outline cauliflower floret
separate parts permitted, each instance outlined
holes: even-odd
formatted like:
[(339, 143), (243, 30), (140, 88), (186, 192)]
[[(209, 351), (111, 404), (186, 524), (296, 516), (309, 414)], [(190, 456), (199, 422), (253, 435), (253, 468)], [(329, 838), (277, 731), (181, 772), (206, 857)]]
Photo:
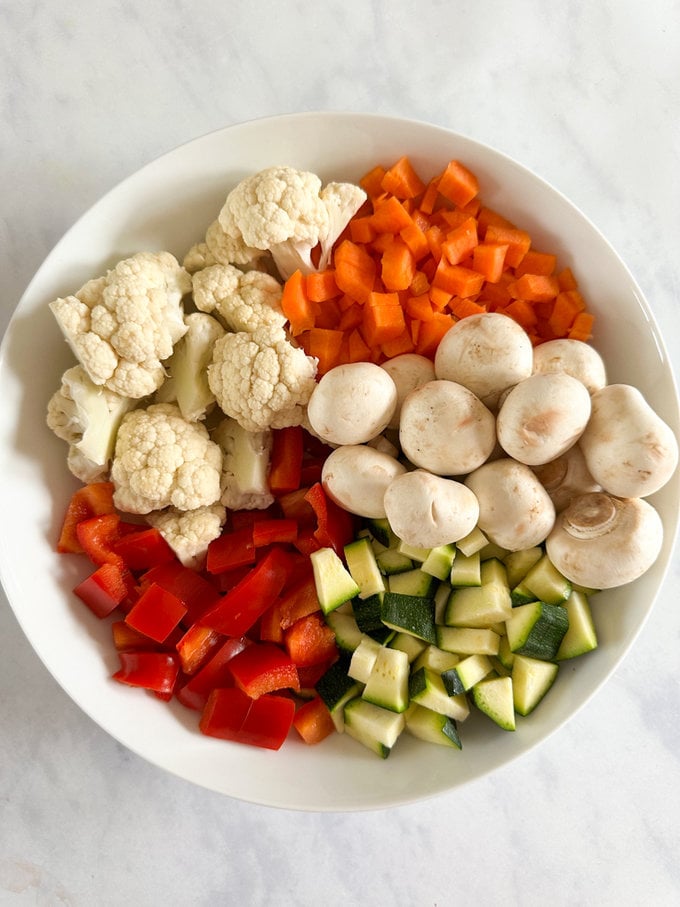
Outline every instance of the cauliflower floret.
[(234, 264), (247, 268), (251, 267), (266, 254), (265, 250), (248, 246), (245, 242), (240, 232), (232, 224), (229, 231), (225, 229), (219, 220), (214, 220), (207, 229), (205, 236), (205, 244), (210, 256), (214, 259), (214, 263), (229, 264)]
[(161, 388), (161, 394), (166, 384), (171, 383), (171, 390), (174, 400), (166, 397), (163, 402), (177, 402), (183, 417), (189, 421), (204, 419), (207, 411), (216, 400), (208, 385), (207, 368), (212, 359), (214, 344), (226, 332), (221, 324), (210, 315), (199, 312), (186, 315), (185, 320), (188, 330), (176, 345), (173, 354), (167, 363), (169, 378)]
[(312, 257), (312, 250), (320, 243), (329, 253), (330, 247), (349, 220), (367, 197), (360, 187), (344, 190), (339, 189), (342, 184), (330, 184), (326, 198), (322, 192), (322, 181), (316, 174), (286, 166), (277, 166), (264, 169), (241, 181), (229, 194), (218, 216), (219, 223), (224, 233), (235, 239), (240, 236), (246, 246), (271, 252), (280, 274), (285, 281), (297, 268), (306, 273), (316, 270)]
[(117, 430), (123, 417), (137, 401), (119, 395), (92, 382), (83, 368), (78, 365), (66, 370), (62, 376), (60, 387), (48, 401), (46, 423), (56, 436), (70, 444), (69, 467), (80, 479), (81, 473), (90, 474), (105, 473), (113, 452)]
[(329, 264), (333, 245), (345, 228), (350, 220), (359, 210), (367, 198), (365, 191), (360, 187), (350, 183), (330, 182), (321, 191), (320, 195), (327, 209), (329, 217), (327, 231), (321, 234), (319, 238), (321, 253), (318, 270), (325, 270)]
[(67, 456), (67, 466), (70, 472), (84, 484), (88, 484), (108, 480), (108, 466), (98, 465), (83, 455), (77, 447), (70, 445)]
[(191, 275), (205, 268), (217, 263), (217, 261), (205, 242), (200, 242), (193, 245), (184, 256), (182, 263), (183, 266)]
[(149, 513), (146, 518), (148, 523), (158, 529), (162, 536), (173, 550), (182, 564), (193, 569), (200, 569), (204, 564), (209, 543), (220, 535), (226, 519), (226, 509), (220, 502), (188, 511), (182, 511), (172, 508), (157, 512)]
[(94, 384), (101, 385), (121, 395), (137, 399), (152, 393), (163, 383), (165, 372), (162, 363), (172, 354), (173, 346), (187, 330), (183, 317), (182, 298), (191, 291), (191, 277), (169, 252), (142, 252), (120, 262), (103, 277), (89, 281), (76, 294), (55, 300), (50, 307), (69, 345)]
[(234, 266), (219, 264), (206, 268), (193, 276), (193, 295), (196, 306), (201, 311), (218, 315), (230, 330), (251, 332), (263, 325), (282, 329), (287, 320), (281, 307), (282, 287), (275, 278), (268, 274), (255, 270), (244, 273)]
[(272, 443), (272, 432), (268, 430), (254, 432), (246, 430), (233, 419), (225, 418), (218, 425), (211, 435), (223, 450), (222, 503), (231, 510), (250, 509), (265, 509), (275, 502), (268, 485), (268, 473)]
[(134, 410), (125, 415), (119, 428), (111, 470), (111, 479), (114, 484), (114, 503), (121, 510), (129, 513), (144, 514), (171, 506), (183, 512), (214, 504), (219, 500), (221, 492), (222, 453), (219, 445), (212, 441), (203, 423), (186, 421), (175, 404), (154, 404), (145, 409)]
[(315, 380), (317, 360), (306, 355), (303, 349), (295, 347), (287, 340), (284, 332), (261, 328), (254, 332), (227, 333), (215, 344), (212, 363), (208, 368), (208, 382), (220, 408), (247, 430), (256, 432), (268, 428), (279, 428), (300, 424), (304, 416), (306, 405), (316, 384)]

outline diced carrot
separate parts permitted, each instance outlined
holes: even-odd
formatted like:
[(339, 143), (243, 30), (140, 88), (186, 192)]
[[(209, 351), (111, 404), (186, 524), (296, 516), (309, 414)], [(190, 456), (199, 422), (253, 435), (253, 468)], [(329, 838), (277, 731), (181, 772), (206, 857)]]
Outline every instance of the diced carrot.
[(487, 311), (484, 305), (467, 298), (462, 298), (454, 297), (450, 305), (451, 312), (459, 319), (472, 315), (485, 313)]
[(308, 355), (318, 359), (318, 372), (321, 376), (339, 363), (339, 355), (344, 333), (340, 330), (314, 327), (309, 332), (309, 340)]
[(341, 331), (350, 331), (357, 327), (361, 324), (363, 316), (363, 306), (358, 303), (354, 303), (351, 307), (347, 308), (342, 314), (337, 326)]
[(480, 236), (485, 237), (487, 229), (491, 225), (508, 228), (514, 228), (514, 224), (495, 210), (482, 205), (477, 215), (478, 229)]
[(320, 696), (316, 695), (298, 708), (293, 718), (293, 726), (306, 745), (316, 745), (335, 732), (335, 726), (331, 715), (326, 705)]
[(521, 262), (515, 269), (515, 277), (518, 278), (525, 274), (530, 274), (548, 276), (553, 276), (557, 261), (556, 255), (549, 253), (545, 253), (530, 249), (525, 255)]
[(388, 232), (378, 233), (374, 239), (367, 248), (373, 256), (380, 257), (394, 241), (395, 234)]
[(447, 165), (438, 183), (438, 192), (454, 204), (462, 207), (472, 200), (477, 194), (479, 190), (479, 184), (475, 175), (459, 161), (453, 159)]
[(414, 169), (408, 156), (403, 156), (387, 170), (382, 179), (381, 184), (382, 189), (400, 199), (411, 199), (421, 194), (425, 189), (425, 185)]
[(430, 283), (426, 275), (423, 271), (416, 271), (414, 278), (409, 288), (409, 294), (416, 296), (427, 293), (430, 287)]
[(530, 302), (523, 299), (516, 299), (504, 308), (504, 313), (512, 318), (525, 329), (529, 333), (537, 324), (537, 316)]
[(339, 292), (335, 279), (335, 275), (333, 270), (327, 269), (323, 271), (315, 272), (306, 275), (305, 280), (306, 296), (313, 302), (324, 302), (337, 296)]
[(312, 306), (306, 292), (306, 281), (301, 271), (297, 270), (286, 281), (284, 285), (281, 300), (281, 306), (284, 314), (289, 321), (291, 334), (296, 336), (314, 326), (314, 314)]
[(471, 254), (478, 243), (477, 227), (475, 218), (468, 217), (460, 224), (447, 233), (445, 240), (442, 245), (442, 251), (451, 265), (456, 265), (463, 261), (467, 256)]
[(431, 304), (435, 310), (440, 311), (444, 310), (450, 302), (454, 294), (440, 287), (432, 285), (428, 293)]
[(371, 352), (358, 329), (353, 329), (348, 336), (348, 362), (369, 361)]
[(349, 236), (352, 242), (357, 243), (369, 243), (375, 239), (376, 232), (371, 223), (370, 214), (365, 216), (354, 218), (350, 221), (349, 228)]
[(576, 290), (578, 287), (577, 281), (569, 267), (565, 267), (557, 276), (558, 281), (561, 291)]
[(549, 319), (549, 323), (553, 332), (556, 337), (563, 337), (567, 335), (571, 328), (578, 314), (585, 310), (585, 303), (580, 293), (576, 290), (560, 292), (555, 300), (552, 312)]
[(425, 233), (419, 224), (414, 219), (410, 224), (402, 229), (399, 234), (401, 238), (410, 250), (416, 263), (429, 254), (429, 245)]
[(435, 264), (438, 263), (442, 256), (442, 245), (445, 240), (446, 235), (443, 229), (439, 226), (433, 224), (427, 230), (425, 234), (430, 250), (431, 255), (435, 262)]
[(439, 264), (433, 280), (433, 286), (447, 291), (454, 295), (465, 297), (473, 296), (481, 290), (484, 280), (482, 275), (470, 269), (457, 265), (449, 265), (443, 258)]
[(433, 313), (433, 309), (429, 294), (426, 292), (424, 294), (409, 296), (405, 302), (404, 307), (406, 313), (410, 318), (421, 321), (431, 320)]
[(580, 340), (584, 342), (588, 341), (592, 336), (592, 332), (595, 318), (593, 314), (584, 311), (579, 313), (576, 317), (569, 332), (568, 337), (570, 339)]
[(441, 175), (437, 175), (429, 181), (427, 185), (420, 203), (420, 210), (427, 215), (431, 215), (435, 209), (438, 199), (439, 194), (438, 189), (439, 180)]
[(440, 313), (433, 313), (433, 317), (428, 321), (420, 322), (416, 344), (416, 352), (429, 358), (433, 358), (440, 341), (446, 332), (452, 327), (455, 322), (455, 318), (451, 315)]
[(386, 358), (392, 358), (399, 355), (414, 352), (415, 346), (410, 331), (406, 326), (401, 334), (393, 339), (385, 341), (381, 346), (381, 349)]
[(505, 244), (509, 245), (506, 254), (506, 266), (514, 268), (518, 266), (529, 249), (531, 244), (531, 237), (526, 231), (513, 227), (507, 227), (500, 224), (489, 224), (485, 232), (485, 241)]
[(380, 165), (377, 165), (369, 171), (359, 180), (359, 184), (367, 194), (370, 199), (374, 199), (383, 193), (382, 181), (386, 172), (385, 168)]
[(313, 303), (314, 309), (315, 327), (321, 328), (332, 329), (337, 328), (338, 322), (342, 315), (342, 311), (335, 298), (332, 298), (322, 303)]
[(377, 203), (374, 207), (374, 211), (370, 218), (371, 224), (378, 234), (383, 233), (398, 233), (403, 229), (412, 223), (412, 219), (400, 201), (395, 196), (388, 196), (387, 198)]
[(381, 278), (386, 290), (405, 290), (409, 288), (415, 275), (416, 265), (414, 256), (406, 242), (396, 235), (383, 253), (381, 260)]
[(474, 270), (483, 275), (486, 281), (493, 283), (497, 283), (500, 279), (503, 271), (506, 253), (508, 248), (507, 244), (494, 243), (488, 242), (481, 242), (473, 249), (473, 259), (472, 266)]
[(368, 346), (373, 349), (381, 347), (384, 343), (397, 337), (404, 331), (406, 327), (403, 310), (400, 305), (374, 305), (365, 305), (363, 325), (361, 329), (363, 337)]
[(344, 240), (337, 248), (334, 253), (335, 274), (336, 284), (340, 290), (359, 302), (365, 302), (369, 294), (373, 291), (376, 272), (376, 263), (361, 245), (354, 243), (349, 240)]
[(529, 273), (525, 273), (508, 286), (509, 291), (513, 297), (531, 302), (546, 302), (556, 297), (559, 291), (559, 284), (555, 277), (541, 275)]

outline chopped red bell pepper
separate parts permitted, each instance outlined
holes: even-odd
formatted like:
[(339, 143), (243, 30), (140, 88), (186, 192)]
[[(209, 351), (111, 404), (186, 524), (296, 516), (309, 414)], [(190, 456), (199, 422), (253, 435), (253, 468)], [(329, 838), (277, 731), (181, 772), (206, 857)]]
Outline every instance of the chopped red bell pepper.
[(156, 583), (152, 583), (145, 590), (125, 617), (126, 623), (157, 642), (164, 642), (186, 614), (187, 610), (182, 601)]
[(113, 674), (113, 679), (124, 684), (144, 688), (160, 694), (172, 694), (179, 672), (179, 660), (176, 654), (150, 651), (119, 651), (119, 656), (121, 668)]
[(264, 509), (245, 509), (233, 511), (229, 514), (229, 529), (233, 532), (245, 528), (251, 527), (257, 522), (261, 520), (269, 519), (278, 515), (276, 506), (272, 505)]
[(229, 661), (251, 643), (246, 637), (227, 639), (198, 671), (184, 684), (177, 689), (176, 694), (177, 699), (185, 706), (192, 709), (201, 710), (205, 704), (212, 689), (234, 686), (234, 681), (229, 669)]
[(305, 527), (299, 531), (295, 544), (296, 549), (302, 554), (307, 557), (313, 552), (319, 550), (323, 545), (318, 541), (316, 533), (317, 531), (315, 527)]
[(116, 564), (110, 563), (104, 563), (73, 589), (75, 595), (83, 601), (97, 617), (103, 618), (109, 615), (127, 598), (131, 591), (131, 586), (127, 579), (125, 570)]
[(304, 578), (282, 595), (279, 606), (282, 629), (286, 629), (293, 625), (299, 619), (320, 610), (320, 605), (316, 589), (316, 585), (313, 574)]
[(298, 665), (297, 667), (301, 690), (310, 690), (315, 688), (317, 683), (326, 672), (339, 658), (339, 652), (336, 650), (328, 661), (323, 661), (313, 665), (304, 666)]
[(283, 544), (294, 543), (297, 537), (298, 531), (298, 526), (296, 520), (283, 518), (281, 519), (272, 519), (260, 521), (253, 525), (252, 534), (253, 541), (255, 548), (264, 547), (273, 544), (279, 543)]
[(194, 623), (186, 632), (177, 643), (176, 648), (179, 655), (182, 669), (186, 675), (193, 675), (209, 658), (211, 653), (224, 641), (224, 637), (215, 631)]
[(129, 569), (139, 571), (175, 561), (177, 556), (156, 527), (148, 527), (127, 533), (113, 543), (112, 548), (115, 553), (121, 556)]
[(131, 627), (123, 619), (112, 622), (111, 627), (113, 642), (117, 651), (138, 650), (153, 650), (162, 648), (161, 644), (157, 644), (148, 637)]
[(285, 518), (290, 519), (294, 519), (300, 527), (312, 526), (316, 527), (316, 519), (314, 510), (306, 497), (310, 487), (303, 487), (296, 490), (280, 496), (277, 501)]
[(65, 514), (56, 548), (59, 553), (85, 553), (78, 539), (76, 531), (77, 524), (91, 517), (114, 512), (113, 495), (114, 488), (113, 483), (107, 481), (88, 484), (76, 490), (71, 497)]
[(314, 745), (320, 742), (333, 733), (335, 728), (331, 715), (326, 705), (321, 698), (317, 695), (299, 707), (296, 712), (293, 721), (293, 726), (307, 745)]
[(304, 449), (304, 433), (301, 426), (291, 426), (273, 431), (272, 448), (270, 458), (269, 486), (272, 494), (278, 495), (298, 489), (301, 481), (301, 472)]
[(284, 689), (291, 689), (298, 691), (300, 687), (296, 665), (281, 647), (266, 642), (256, 643), (245, 648), (230, 661), (229, 668), (237, 686), (255, 700), (264, 694)]
[(178, 560), (149, 569), (141, 578), (142, 587), (147, 588), (151, 583), (155, 583), (181, 600), (187, 609), (185, 620), (187, 624), (193, 624), (200, 616), (220, 599), (220, 593), (211, 582), (198, 572), (183, 565)]
[(264, 558), (235, 586), (222, 597), (217, 604), (204, 614), (199, 620), (201, 624), (228, 636), (240, 636), (248, 632), (258, 619), (270, 606), (281, 592), (289, 572), (291, 564), (289, 555), (284, 549), (276, 547), (268, 551)]
[(125, 564), (123, 558), (113, 550), (114, 543), (122, 537), (124, 529), (121, 525), (122, 521), (116, 513), (106, 513), (81, 520), (76, 526), (76, 535), (84, 553), (98, 566), (104, 563), (111, 563), (116, 564), (122, 568)]
[(326, 624), (322, 616), (317, 612), (301, 618), (288, 629), (284, 631), (284, 643), (289, 655), (297, 666), (309, 666), (318, 664), (329, 660), (337, 654), (337, 647), (333, 630)]
[(282, 746), (291, 728), (295, 712), (295, 703), (291, 698), (273, 694), (267, 694), (254, 701), (241, 690), (235, 687), (213, 690), (203, 710), (199, 724), (200, 730), (206, 735), (245, 744), (276, 750)]
[(259, 627), (259, 641), (283, 644), (283, 631), (281, 623), (280, 601), (276, 600), (264, 613), (260, 618)]
[(219, 537), (210, 542), (207, 553), (206, 566), (207, 571), (212, 574), (218, 574), (238, 567), (255, 564), (256, 558), (256, 552), (253, 537), (252, 524), (232, 531), (226, 531)]
[(320, 483), (315, 483), (307, 492), (306, 499), (314, 509), (317, 521), (317, 526), (314, 536), (321, 547), (332, 547), (338, 554), (342, 555), (344, 548), (354, 537), (354, 518), (349, 512), (340, 507), (327, 496)]

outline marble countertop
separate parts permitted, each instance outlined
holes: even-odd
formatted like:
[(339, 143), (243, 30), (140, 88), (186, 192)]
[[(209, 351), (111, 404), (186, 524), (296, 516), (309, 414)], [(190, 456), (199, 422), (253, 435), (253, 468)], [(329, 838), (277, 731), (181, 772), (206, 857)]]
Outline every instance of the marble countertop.
[[(279, 113), (321, 109), (377, 112), (427, 120), (492, 145), (536, 171), (572, 200), (612, 242), (649, 299), (676, 371), (680, 365), (677, 307), (680, 236), (680, 3), (676, 0), (545, 3), (541, 0), (386, 2), (205, 1), (199, 5), (158, 0), (41, 3), (5, 0), (0, 5), (0, 160), (4, 179), (0, 207), (0, 331), (4, 330), (30, 278), (59, 237), (93, 202), (125, 176), (175, 145), (228, 124)], [(265, 905), (474, 905), (675, 904), (680, 890), (680, 817), (679, 556), (677, 549), (664, 588), (632, 651), (599, 694), (562, 729), (524, 758), (447, 796), (393, 810), (343, 814), (296, 813), (237, 802), (172, 777), (126, 751), (83, 714), (47, 673), (0, 595), (0, 904), (15, 905)]]

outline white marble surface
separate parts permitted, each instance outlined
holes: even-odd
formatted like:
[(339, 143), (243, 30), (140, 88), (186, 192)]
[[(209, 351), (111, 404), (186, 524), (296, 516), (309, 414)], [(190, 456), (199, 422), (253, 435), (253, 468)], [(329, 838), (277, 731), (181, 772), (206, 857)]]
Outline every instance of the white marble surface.
[[(70, 224), (117, 181), (174, 145), (227, 124), (277, 113), (319, 109), (373, 111), (428, 120), (484, 141), (531, 166), (573, 200), (609, 238), (629, 266), (651, 303), (677, 370), (680, 364), (677, 318), (680, 233), (680, 2), (674, 0), (571, 2), (464, 0), (309, 2), (281, 0), (98, 2), (1, 0), (0, 7), (0, 318), (3, 331), (26, 285), (50, 248)], [(233, 801), (167, 775), (119, 747), (69, 700), (34, 656), (3, 596), (0, 602), (0, 905), (316, 905), (410, 905), (675, 904), (680, 891), (680, 613), (677, 604), (680, 558), (677, 552), (661, 595), (632, 652), (602, 691), (561, 731), (517, 763), (446, 797), (385, 812), (335, 815), (279, 811)]]

